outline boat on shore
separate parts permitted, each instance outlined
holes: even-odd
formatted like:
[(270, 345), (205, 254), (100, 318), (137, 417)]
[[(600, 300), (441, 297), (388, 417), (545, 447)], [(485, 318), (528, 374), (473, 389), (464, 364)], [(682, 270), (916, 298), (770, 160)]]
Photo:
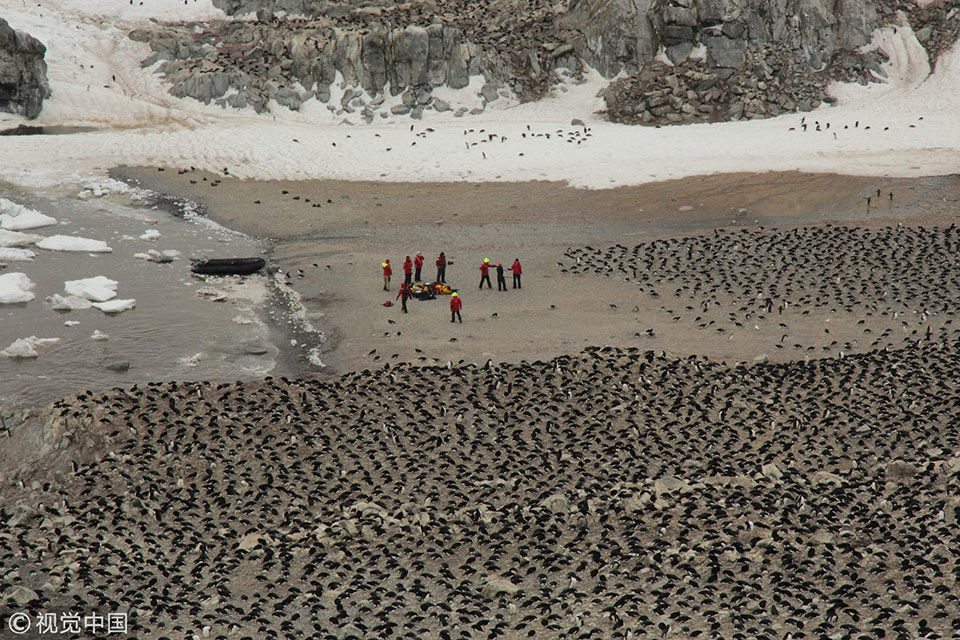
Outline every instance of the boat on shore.
[(204, 259), (197, 261), (192, 265), (191, 270), (194, 274), (211, 275), (246, 275), (254, 273), (264, 267), (266, 263), (264, 259), (259, 257), (255, 258)]

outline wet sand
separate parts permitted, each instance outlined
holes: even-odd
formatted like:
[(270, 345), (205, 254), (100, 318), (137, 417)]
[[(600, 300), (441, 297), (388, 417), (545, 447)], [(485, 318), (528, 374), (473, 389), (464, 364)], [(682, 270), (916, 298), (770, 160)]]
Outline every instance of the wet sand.
[[(323, 355), (327, 373), (361, 370), (387, 362), (515, 362), (572, 353), (588, 345), (621, 345), (744, 362), (763, 356), (776, 361), (819, 356), (862, 351), (872, 343), (863, 339), (859, 312), (801, 315), (804, 310), (789, 311), (791, 349), (778, 348), (784, 334), (778, 321), (750, 323), (746, 328), (730, 323), (730, 332), (708, 332), (674, 318), (690, 302), (672, 296), (652, 298), (622, 278), (570, 273), (563, 254), (571, 247), (626, 245), (730, 229), (784, 228), (831, 223), (876, 228), (888, 225), (946, 225), (957, 219), (960, 202), (960, 179), (954, 176), (913, 179), (875, 179), (835, 175), (789, 173), (715, 175), (611, 190), (581, 190), (554, 183), (419, 184), (243, 181), (198, 172), (125, 168), (116, 173), (158, 191), (180, 193), (203, 204), (211, 218), (227, 226), (269, 239), (271, 260), (287, 274), (318, 325), (331, 333), (331, 349)], [(462, 289), (464, 325), (450, 326), (447, 298), (424, 302), (410, 301), (407, 315), (382, 304), (396, 295), (403, 257), (421, 250), (426, 258), (425, 279), (435, 277), (434, 259), (441, 250), (454, 262), (447, 271), (447, 281)], [(516, 256), (524, 265), (524, 289), (519, 292), (478, 291), (479, 265), (484, 257), (508, 266)], [(888, 343), (895, 347), (903, 342), (903, 317), (916, 320), (910, 309), (899, 309), (897, 316), (868, 318), (868, 327), (878, 334), (893, 327)], [(383, 293), (380, 262), (389, 257), (395, 272), (391, 294)]]

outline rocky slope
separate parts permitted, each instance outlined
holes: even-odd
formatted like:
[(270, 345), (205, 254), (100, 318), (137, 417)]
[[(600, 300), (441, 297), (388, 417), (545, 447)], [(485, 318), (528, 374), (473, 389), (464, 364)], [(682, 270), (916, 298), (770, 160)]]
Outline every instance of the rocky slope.
[[(238, 20), (202, 25), (160, 26), (130, 34), (132, 38), (149, 42), (154, 52), (144, 65), (164, 60), (158, 68), (170, 80), (174, 94), (264, 111), (272, 100), (295, 110), (311, 96), (327, 103), (334, 94), (341, 103), (327, 105), (339, 114), (359, 111), (367, 121), (389, 114), (381, 105), (385, 95), (403, 95), (403, 101), (389, 110), (418, 117), (426, 107), (447, 110), (450, 105), (431, 96), (434, 87), (466, 88), (472, 76), (483, 76), (482, 106), (509, 92), (525, 101), (540, 98), (562, 74), (577, 77), (586, 64), (608, 77), (630, 73), (606, 93), (610, 116), (623, 122), (658, 123), (765, 116), (817, 105), (825, 99), (823, 88), (831, 78), (870, 80), (878, 76), (883, 53), (865, 55), (857, 52), (880, 26), (895, 23), (904, 11), (933, 57), (952, 43), (960, 29), (960, 0), (949, 0), (924, 8), (894, 0), (773, 0), (567, 0), (551, 4), (541, 0), (414, 2), (329, 2), (317, 0), (215, 0), (215, 4)], [(330, 91), (338, 73), (347, 92)], [(238, 19), (255, 11), (257, 20)]]
[(44, 61), (45, 47), (40, 41), (23, 32), (14, 30), (6, 21), (0, 18), (0, 111), (20, 114), (30, 118), (36, 117), (41, 111), (43, 100), (50, 95), (46, 74), (46, 65)]

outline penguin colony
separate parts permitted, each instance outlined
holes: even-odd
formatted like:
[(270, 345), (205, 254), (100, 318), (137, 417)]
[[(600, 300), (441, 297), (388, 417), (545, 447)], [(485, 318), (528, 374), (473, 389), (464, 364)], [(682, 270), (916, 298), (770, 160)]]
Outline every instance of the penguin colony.
[[(547, 361), (417, 367), (406, 363), (352, 373), (328, 381), (273, 378), (253, 383), (158, 383), (80, 394), (53, 404), (50, 429), (81, 424), (105, 440), (104, 458), (75, 466), (65, 480), (6, 493), (0, 515), (0, 575), (36, 595), (29, 607), (129, 612), (132, 635), (153, 638), (550, 638), (901, 639), (957, 637), (960, 626), (960, 339), (944, 333), (847, 357), (747, 366), (626, 348), (600, 347)], [(726, 306), (741, 294), (726, 281), (808, 308), (854, 303), (859, 287), (947, 313), (957, 274), (939, 264), (955, 264), (957, 230), (937, 229), (749, 231), (615, 249), (570, 251), (584, 264), (641, 265), (644, 287), (680, 287)]]
[[(701, 331), (732, 332), (777, 323), (782, 337), (776, 348), (809, 355), (835, 355), (949, 336), (960, 298), (960, 228), (953, 224), (947, 227), (888, 227), (879, 229), (827, 226), (783, 230), (751, 229), (732, 231), (716, 230), (712, 235), (656, 240), (629, 248), (619, 244), (603, 250), (590, 247), (568, 249), (559, 265), (563, 273), (591, 273), (625, 278), (638, 284), (645, 305), (657, 305), (676, 322)], [(796, 331), (817, 319), (825, 339), (820, 347), (795, 341)], [(830, 320), (859, 318), (853, 331), (830, 330)]]

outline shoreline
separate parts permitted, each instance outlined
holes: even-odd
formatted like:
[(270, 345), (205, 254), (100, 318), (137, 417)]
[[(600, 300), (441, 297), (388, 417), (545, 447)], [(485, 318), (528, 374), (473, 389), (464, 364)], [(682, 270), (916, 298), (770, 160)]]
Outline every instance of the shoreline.
[[(960, 196), (960, 176), (898, 179), (803, 173), (720, 174), (604, 190), (585, 190), (558, 183), (381, 183), (333, 181), (252, 181), (200, 172), (119, 167), (110, 174), (161, 193), (172, 193), (200, 203), (214, 222), (264, 240), (275, 265), (292, 274), (292, 286), (301, 296), (307, 315), (323, 314), (318, 321), (329, 338), (322, 355), (325, 377), (402, 361), (423, 364), (544, 359), (581, 351), (582, 347), (613, 344), (728, 361), (749, 361), (760, 356), (784, 361), (801, 357), (773, 351), (773, 331), (764, 330), (743, 344), (735, 344), (671, 323), (663, 301), (644, 297), (635, 285), (617, 278), (564, 274), (559, 267), (564, 251), (572, 247), (626, 245), (709, 233), (715, 229), (782, 229), (836, 225), (875, 228), (897, 225), (945, 225), (954, 220)], [(446, 297), (434, 302), (410, 302), (410, 315), (382, 305), (395, 297), (402, 258), (419, 250), (426, 256), (425, 278), (432, 278), (434, 256), (443, 249), (454, 262), (447, 272), (464, 297), (465, 322), (461, 330), (446, 323)], [(508, 266), (518, 256), (526, 269), (522, 295), (476, 290), (478, 259), (487, 256)], [(395, 272), (390, 296), (380, 290), (379, 262), (390, 256)], [(885, 201), (867, 211), (864, 198), (879, 188)], [(812, 324), (804, 339), (817, 341)]]

